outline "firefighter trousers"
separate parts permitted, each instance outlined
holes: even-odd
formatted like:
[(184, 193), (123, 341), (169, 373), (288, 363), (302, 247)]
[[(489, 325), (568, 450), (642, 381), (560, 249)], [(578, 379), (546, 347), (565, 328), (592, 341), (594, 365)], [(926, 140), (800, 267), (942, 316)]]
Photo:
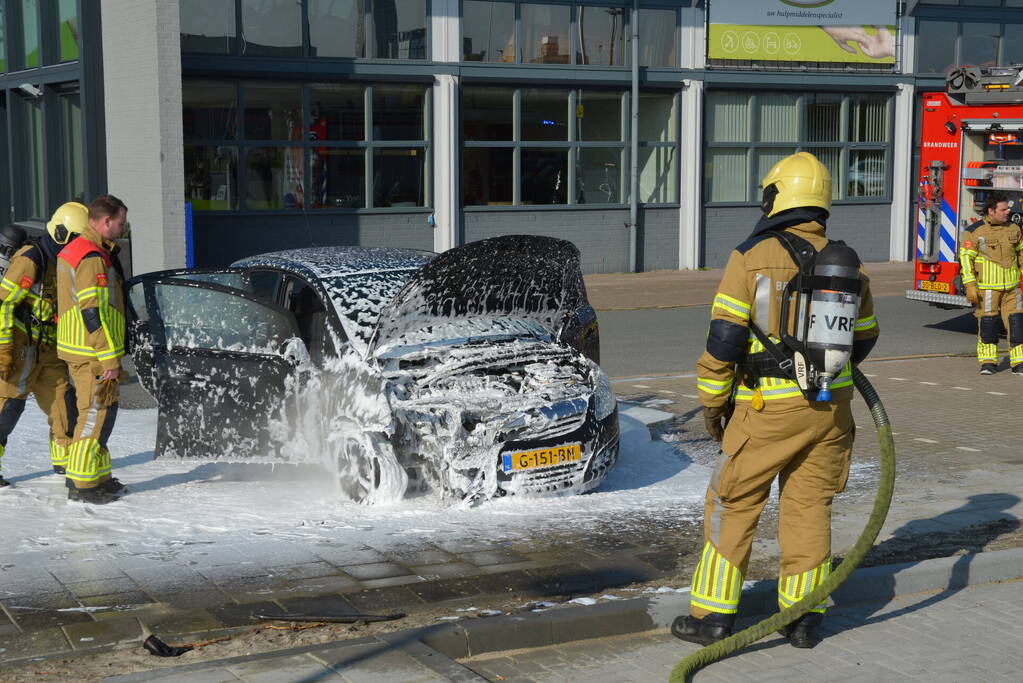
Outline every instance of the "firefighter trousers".
[(6, 380), (0, 381), (0, 465), (10, 435), (16, 426), (24, 409), (26, 400), (31, 393), (42, 411), (47, 415), (50, 433), (49, 440), (51, 464), (55, 466), (66, 466), (68, 448), (71, 438), (72, 427), (76, 414), (73, 389), (69, 383), (67, 365), (58, 358), (54, 347), (46, 344), (30, 345), (23, 346), (23, 352), (15, 358), (9, 375)]
[(104, 368), (95, 360), (68, 364), (71, 379), (76, 393), (78, 414), (73, 437), (68, 449), (68, 463), (66, 472), (69, 485), (80, 489), (95, 488), (111, 477), (111, 457), (106, 445), (113, 428), (118, 408), (117, 382), (104, 382), (100, 380)]
[[(793, 407), (759, 412), (744, 404), (738, 404), (723, 436), (722, 451), (710, 481), (706, 495), (704, 527), (705, 545), (693, 577), (691, 592), (691, 614), (699, 619), (710, 613), (733, 614), (737, 613), (743, 579), (748, 566), (753, 534), (776, 477), (780, 487), (778, 539), (782, 556), (778, 586), (778, 601), (781, 608), (791, 605), (820, 584), (831, 572), (831, 499), (846, 486), (855, 429), (849, 403), (802, 403)], [(814, 609), (823, 613), (824, 603)]]
[(998, 351), (997, 347), (999, 332), (998, 321), (1000, 317), (1007, 333), (1010, 352), (1010, 364), (1014, 367), (1023, 362), (1023, 290), (1018, 286), (1007, 290), (983, 289), (978, 290), (979, 301), (974, 312), (978, 322), (977, 359), (982, 364), (998, 364)]

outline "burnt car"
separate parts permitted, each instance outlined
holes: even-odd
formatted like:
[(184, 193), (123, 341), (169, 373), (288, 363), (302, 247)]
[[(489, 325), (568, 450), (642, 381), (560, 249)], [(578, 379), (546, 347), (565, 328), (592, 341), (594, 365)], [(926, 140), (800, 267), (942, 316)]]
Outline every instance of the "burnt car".
[(352, 499), (371, 503), (429, 490), (471, 500), (514, 494), (538, 495), (586, 492), (598, 486), (618, 458), (618, 409), (608, 378), (599, 367), (599, 338), (595, 312), (586, 298), (577, 249), (566, 241), (537, 236), (507, 236), (471, 243), (441, 254), (403, 249), (338, 247), (291, 250), (250, 257), (223, 269), (162, 271), (137, 277), (127, 284), (132, 355), (142, 384), (159, 404), (156, 457), (215, 459), (223, 461), (314, 462), (332, 468), (343, 491)]

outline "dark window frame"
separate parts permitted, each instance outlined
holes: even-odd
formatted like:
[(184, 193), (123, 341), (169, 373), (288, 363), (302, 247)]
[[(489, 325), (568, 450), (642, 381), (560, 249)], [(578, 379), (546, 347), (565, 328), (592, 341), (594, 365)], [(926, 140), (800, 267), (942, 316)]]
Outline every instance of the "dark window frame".
[[(392, 213), (429, 212), (432, 208), (432, 173), (433, 163), (432, 132), (433, 114), (432, 89), (426, 84), (414, 82), (388, 82), (375, 85), (406, 85), (422, 87), (424, 92), (423, 118), (424, 138), (420, 140), (372, 140), (373, 82), (346, 81), (342, 83), (363, 87), (364, 114), (367, 140), (310, 140), (306, 134), (301, 140), (268, 140), (247, 138), (245, 130), (245, 84), (259, 85), (260, 79), (249, 79), (216, 77), (214, 80), (231, 82), (235, 90), (237, 113), (237, 138), (219, 140), (188, 138), (183, 140), (183, 147), (228, 147), (237, 150), (238, 208), (197, 210), (197, 214), (223, 215), (280, 213), (286, 215), (298, 213)], [(305, 197), (302, 208), (248, 208), (246, 190), (248, 183), (247, 158), (252, 149), (269, 148), (303, 148), (303, 186)], [(356, 208), (331, 206), (310, 207), (312, 168), (311, 149), (319, 147), (333, 149), (364, 149), (365, 184), (364, 189), (364, 206)], [(423, 204), (412, 207), (374, 207), (373, 166), (373, 154), (378, 149), (420, 149), (423, 154)], [(310, 89), (315, 85), (329, 83), (324, 79), (301, 82), (302, 111), (302, 131), (308, 132), (311, 120)], [(209, 80), (204, 78), (184, 78), (184, 88), (190, 80)], [(274, 83), (281, 82), (274, 79), (264, 79)]]
[[(704, 182), (702, 196), (703, 206), (710, 207), (755, 206), (760, 205), (759, 176), (757, 165), (758, 151), (774, 149), (790, 149), (794, 152), (811, 151), (815, 148), (840, 149), (839, 169), (843, 169), (843, 177), (832, 180), (833, 186), (839, 188), (838, 197), (832, 199), (833, 205), (890, 203), (893, 199), (893, 138), (895, 109), (893, 95), (888, 92), (858, 92), (762, 90), (740, 91), (729, 89), (715, 89), (708, 92), (704, 100), (702, 118), (707, 121), (707, 107), (712, 95), (725, 93), (746, 95), (749, 114), (749, 141), (733, 142), (715, 142), (710, 139), (711, 129), (705, 125), (702, 143), (705, 167), (710, 158), (710, 150), (746, 149), (746, 200), (710, 200), (708, 183)], [(759, 97), (766, 93), (793, 94), (797, 96), (797, 133), (795, 141), (761, 141), (759, 125)], [(848, 133), (852, 99), (866, 95), (881, 95), (887, 97), (886, 116), (887, 141), (883, 143), (848, 141)], [(850, 197), (847, 179), (844, 174), (849, 171), (851, 152), (885, 150), (885, 168), (884, 191), (883, 195)], [(840, 141), (808, 141), (805, 98), (818, 95), (841, 96), (841, 119), (839, 123)]]

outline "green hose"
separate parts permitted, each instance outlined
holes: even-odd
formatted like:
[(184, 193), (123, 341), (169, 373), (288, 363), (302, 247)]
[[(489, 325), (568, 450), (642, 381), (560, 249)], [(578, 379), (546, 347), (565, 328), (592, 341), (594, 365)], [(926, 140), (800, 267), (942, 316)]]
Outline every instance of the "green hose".
[(876, 428), (880, 445), (880, 461), (881, 469), (877, 495), (868, 522), (856, 543), (840, 564), (822, 584), (786, 609), (736, 634), (703, 648), (681, 660), (673, 669), (669, 679), (670, 683), (682, 683), (700, 668), (755, 642), (799, 618), (824, 600), (845, 581), (871, 548), (885, 520), (892, 498), (895, 474), (895, 451), (890, 424), (882, 403), (875, 390), (858, 368), (853, 367), (854, 384), (868, 405)]

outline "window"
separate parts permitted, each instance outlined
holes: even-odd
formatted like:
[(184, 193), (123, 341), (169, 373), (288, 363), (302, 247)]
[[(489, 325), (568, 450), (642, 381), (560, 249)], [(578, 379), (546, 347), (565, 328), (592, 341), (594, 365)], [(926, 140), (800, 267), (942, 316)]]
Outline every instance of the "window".
[(293, 0), (241, 0), (241, 53), (248, 55), (287, 56), (301, 56), (303, 43), (302, 34), (302, 4)]
[(309, 22), (310, 56), (358, 58), (366, 57), (366, 14), (363, 0), (309, 0)]
[(27, 155), (26, 194), (28, 212), (26, 217), (33, 218), (42, 218), (46, 217), (44, 150), (45, 146), (44, 138), (42, 100), (38, 99), (23, 100), (26, 129), (27, 134), (25, 141)]
[[(620, 204), (628, 200), (628, 138), (629, 96), (624, 90), (476, 87), (462, 88), (463, 152), (463, 205), (472, 206)], [(641, 92), (640, 103), (639, 201), (650, 203), (677, 202), (678, 152), (677, 96), (673, 93)]]
[[(180, 0), (181, 44), (184, 53), (235, 54), (259, 56), (327, 58), (427, 59), (427, 0)], [(303, 36), (306, 25), (308, 36)]]
[(76, 4), (76, 0), (59, 0), (58, 7), (58, 23), (59, 61), (64, 62), (76, 60), (79, 56), (79, 27)]
[(186, 79), (183, 85), (186, 198), (198, 210), (264, 210), (394, 208), (426, 206), (430, 190), (426, 171), (429, 166), (427, 137), (429, 102), (427, 86), (402, 84), (364, 85), (356, 83), (235, 82)]
[(22, 0), (22, 38), (21, 67), (26, 68), (38, 67), (41, 63), (40, 58), (39, 9), (38, 0)]
[[(1017, 36), (1023, 28), (1022, 24), (977, 22), (938, 21), (921, 19), (917, 21), (916, 49), (917, 53), (916, 68), (918, 73), (948, 73), (959, 65), (968, 64), (984, 66), (1011, 65), (1023, 61), (1023, 41), (1018, 40)], [(1006, 0), (1008, 6), (1023, 7), (1023, 0)]]
[[(627, 66), (632, 56), (629, 47), (631, 8), (628, 4), (559, 3), (506, 0), (462, 0), (462, 60), (468, 62), (475, 61), (504, 63), (609, 66)], [(639, 9), (640, 63), (645, 66), (676, 67), (678, 12), (673, 9)]]
[(462, 21), (462, 51), (464, 61), (515, 62), (515, 3), (472, 0), (463, 0)]
[(706, 98), (706, 137), (705, 196), (708, 202), (756, 203), (760, 198), (759, 181), (776, 162), (797, 151), (811, 151), (829, 170), (832, 177), (833, 200), (884, 199), (890, 195), (889, 149), (891, 144), (890, 121), (890, 96), (877, 94), (845, 95), (834, 93), (794, 93), (760, 92), (753, 94), (733, 92), (711, 92)]
[(64, 179), (66, 195), (76, 201), (85, 203), (84, 153), (83, 142), (81, 101), (80, 92), (66, 94), (61, 97), (63, 140)]

